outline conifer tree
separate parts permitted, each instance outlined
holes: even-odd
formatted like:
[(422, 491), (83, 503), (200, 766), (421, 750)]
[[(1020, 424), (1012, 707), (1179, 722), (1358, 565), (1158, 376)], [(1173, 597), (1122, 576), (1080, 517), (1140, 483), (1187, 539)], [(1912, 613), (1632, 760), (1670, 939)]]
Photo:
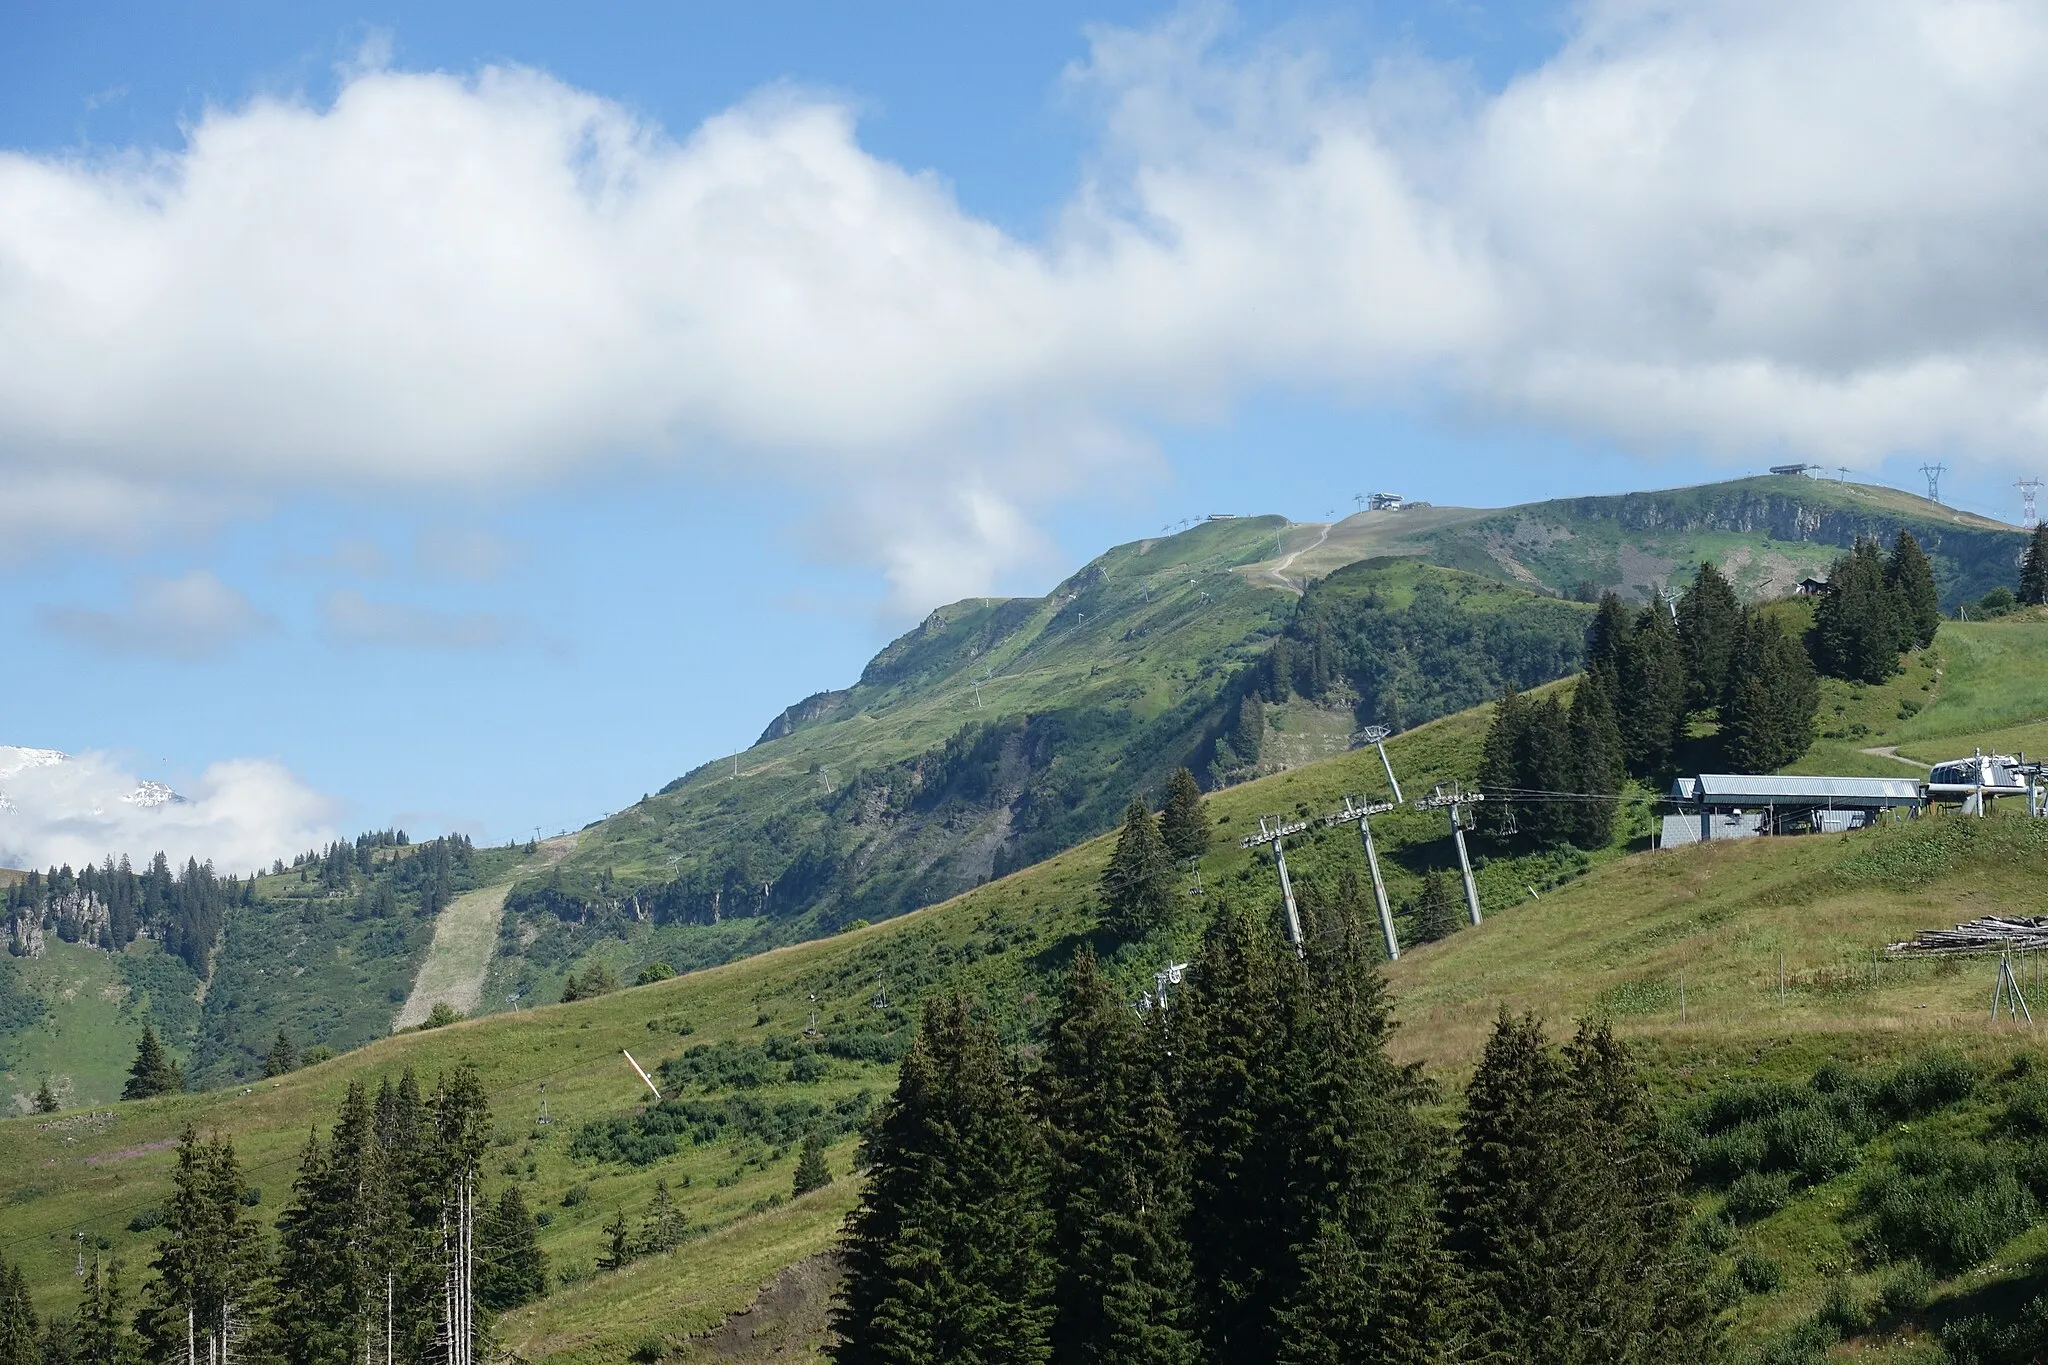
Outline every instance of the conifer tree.
[(1612, 839), (1617, 796), (1626, 777), (1621, 736), (1613, 702), (1611, 675), (1604, 668), (1589, 670), (1576, 685), (1568, 720), (1569, 748), (1576, 764), (1574, 789), (1587, 797), (1571, 806), (1570, 841), (1587, 851), (1605, 847)]
[(1742, 610), (1737, 594), (1713, 563), (1702, 561), (1692, 585), (1679, 597), (1677, 605), (1677, 632), (1685, 660), (1688, 687), (1686, 704), (1691, 711), (1714, 709), (1724, 694)]
[(1633, 631), (1633, 619), (1617, 594), (1610, 590), (1601, 595), (1594, 619), (1588, 630), (1585, 654), (1587, 669), (1605, 668), (1611, 677), (1619, 678), (1623, 674), (1628, 643)]
[(1058, 1267), (1051, 1338), (1053, 1358), (1078, 1365), (1191, 1365), (1196, 1351), (1191, 1273), (1185, 1237), (1187, 1167), (1157, 1052), (1136, 1016), (1099, 972), (1092, 951), (1084, 946), (1076, 956), (1040, 1072), (1041, 1110), (1048, 1132), (1053, 1243)]
[(299, 1064), (297, 1052), (284, 1029), (280, 1027), (275, 1036), (266, 1057), (265, 1076), (271, 1078), (282, 1076), (296, 1069)]
[(666, 1180), (658, 1178), (648, 1209), (643, 1213), (639, 1247), (641, 1254), (660, 1254), (674, 1249), (680, 1243), (682, 1230), (679, 1216)]
[(1184, 766), (1177, 769), (1169, 782), (1167, 800), (1160, 818), (1162, 838), (1171, 856), (1177, 859), (1198, 858), (1208, 851), (1212, 835), (1210, 823), (1203, 805), (1202, 792), (1192, 772)]
[(255, 1318), (267, 1272), (261, 1228), (244, 1215), (242, 1175), (232, 1144), (218, 1137), (207, 1143), (189, 1126), (181, 1136), (172, 1177), (172, 1194), (164, 1206), (164, 1224), (138, 1321), (153, 1357), (165, 1361), (184, 1352), (188, 1322), (201, 1340), (229, 1341), (242, 1332), (256, 1333), (262, 1324)]
[(1157, 822), (1142, 797), (1134, 798), (1126, 810), (1124, 824), (1099, 884), (1107, 926), (1121, 937), (1137, 937), (1169, 923), (1179, 903), (1175, 871)]
[(1725, 764), (1735, 772), (1770, 773), (1798, 759), (1811, 746), (1819, 703), (1819, 686), (1806, 650), (1776, 619), (1753, 611), (1745, 614), (1727, 695), (1722, 704), (1720, 739)]
[(607, 1251), (598, 1258), (597, 1267), (603, 1271), (614, 1271), (622, 1269), (636, 1258), (636, 1252), (625, 1212), (621, 1208), (615, 1211), (615, 1218), (604, 1229), (607, 1242)]
[(38, 1346), (41, 1352), (40, 1365), (82, 1365), (77, 1349), (75, 1320), (66, 1315), (54, 1313), (46, 1320)]
[(24, 1273), (19, 1266), (9, 1265), (0, 1258), (0, 1365), (41, 1365), (41, 1352), (37, 1337), (38, 1324), (31, 1302)]
[(317, 1133), (311, 1133), (302, 1151), (291, 1202), (279, 1216), (278, 1301), (272, 1324), (274, 1350), (288, 1361), (342, 1365), (356, 1358), (363, 1326), (358, 1292), (363, 1277), (355, 1259), (357, 1230), (350, 1216), (350, 1192), (340, 1187)]
[(1931, 563), (1913, 535), (1901, 528), (1886, 564), (1886, 580), (1897, 601), (1907, 637), (1905, 648), (1924, 648), (1932, 643), (1942, 618), (1940, 603)]
[(1448, 937), (1459, 928), (1456, 900), (1448, 877), (1441, 869), (1430, 869), (1425, 874), (1416, 912), (1415, 941), (1419, 943), (1435, 942)]
[(47, 1076), (43, 1076), (40, 1080), (38, 1088), (33, 1098), (33, 1106), (34, 1112), (46, 1114), (59, 1112), (59, 1105)]
[(2036, 526), (2022, 559), (2017, 591), (2017, 599), (2021, 605), (2040, 605), (2048, 602), (2048, 521)]
[(1886, 581), (1884, 561), (1875, 540), (1859, 539), (1851, 553), (1835, 562), (1830, 574), (1829, 587), (1816, 608), (1814, 662), (1827, 674), (1852, 681), (1878, 684), (1895, 672), (1907, 635), (1901, 619), (1901, 604)]
[[(1529, 717), (1528, 704), (1510, 681), (1497, 701), (1483, 742), (1477, 780), (1482, 790), (1490, 795), (1502, 794), (1524, 786), (1519, 769)], [(1485, 807), (1485, 816), (1495, 834), (1504, 832), (1509, 812), (1505, 805)]]
[(130, 1365), (138, 1359), (138, 1347), (127, 1320), (120, 1278), (121, 1263), (117, 1260), (104, 1262), (96, 1255), (87, 1273), (73, 1335), (72, 1346), (76, 1359), (96, 1365)]
[(183, 1087), (182, 1075), (176, 1063), (162, 1045), (151, 1023), (146, 1022), (122, 1097), (126, 1100), (142, 1099), (181, 1091)]
[[(1517, 787), (1542, 794), (1576, 792), (1580, 775), (1572, 753), (1565, 712), (1554, 693), (1530, 707), (1516, 755)], [(1576, 823), (1573, 803), (1554, 799), (1528, 803), (1522, 819), (1523, 831), (1540, 844), (1552, 845), (1568, 841)]]
[(826, 1146), (822, 1131), (814, 1127), (805, 1133), (793, 1179), (793, 1195), (798, 1197), (831, 1184), (833, 1179), (826, 1157)]
[(1646, 776), (1664, 772), (1685, 729), (1687, 680), (1684, 655), (1670, 617), (1661, 601), (1653, 601), (1638, 615), (1622, 653), (1617, 709), (1629, 770)]
[[(507, 1311), (546, 1295), (548, 1263), (539, 1245), (537, 1227), (517, 1184), (507, 1186), (480, 1221), (477, 1274), (477, 1295), (479, 1302), (492, 1311)], [(666, 1194), (665, 1181), (657, 1189)]]
[(996, 1033), (956, 995), (928, 1000), (919, 1035), (901, 1066), (897, 1088), (880, 1113), (868, 1144), (869, 1182), (844, 1242), (848, 1276), (833, 1321), (839, 1336), (832, 1357), (843, 1365), (1036, 1365), (1049, 1360), (1049, 1220), (1044, 1204), (1043, 1152)]
[(1262, 701), (1257, 693), (1245, 695), (1241, 701), (1231, 736), (1231, 746), (1242, 765), (1256, 768), (1262, 749), (1266, 727)]

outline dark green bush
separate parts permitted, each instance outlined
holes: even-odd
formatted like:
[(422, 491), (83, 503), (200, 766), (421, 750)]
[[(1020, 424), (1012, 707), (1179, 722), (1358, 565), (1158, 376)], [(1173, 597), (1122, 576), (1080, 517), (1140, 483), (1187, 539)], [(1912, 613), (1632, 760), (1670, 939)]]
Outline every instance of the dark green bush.
[(1710, 1215), (1696, 1220), (1692, 1227), (1692, 1238), (1697, 1245), (1711, 1254), (1724, 1251), (1734, 1244), (1738, 1232), (1731, 1221), (1720, 1215)]
[(1733, 1268), (1733, 1278), (1746, 1294), (1771, 1294), (1781, 1288), (1783, 1283), (1783, 1270), (1776, 1261), (1759, 1253), (1745, 1252), (1737, 1256)]
[(1853, 1283), (1847, 1275), (1830, 1276), (1822, 1304), (1816, 1315), (1817, 1319), (1842, 1337), (1854, 1336), (1868, 1329), (1873, 1321), (1872, 1307), (1856, 1295)]
[(1934, 1288), (1934, 1278), (1918, 1261), (1909, 1261), (1898, 1269), (1880, 1291), (1879, 1306), (1886, 1315), (1901, 1316), (1915, 1313), (1925, 1307), (1932, 1297)]
[(1947, 1274), (1981, 1263), (2032, 1222), (2038, 1208), (2031, 1191), (2019, 1179), (2011, 1151), (1970, 1142), (1919, 1140), (1901, 1144), (1888, 1164), (1867, 1178), (1858, 1198), (1861, 1209), (1870, 1215), (1870, 1242), (1882, 1255), (1899, 1259), (1914, 1257)]
[(2001, 1126), (2007, 1131), (2016, 1135), (2031, 1137), (2048, 1135), (2048, 1077), (2027, 1076), (2016, 1085), (2001, 1116)]
[(1951, 1054), (1929, 1053), (1902, 1063), (1880, 1082), (1876, 1098), (1881, 1106), (1898, 1118), (1911, 1118), (1925, 1115), (1969, 1097), (1974, 1089), (1976, 1074), (1966, 1061)]
[(1737, 1179), (1729, 1188), (1725, 1203), (1727, 1214), (1739, 1221), (1752, 1221), (1766, 1216), (1783, 1208), (1790, 1198), (1790, 1180), (1786, 1175), (1751, 1172)]

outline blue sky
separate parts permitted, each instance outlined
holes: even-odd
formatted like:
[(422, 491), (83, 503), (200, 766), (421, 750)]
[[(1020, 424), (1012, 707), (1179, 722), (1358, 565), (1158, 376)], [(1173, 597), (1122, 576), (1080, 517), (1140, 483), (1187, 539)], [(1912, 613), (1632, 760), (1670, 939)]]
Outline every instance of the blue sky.
[[(2048, 172), (2028, 89), (2048, 63), (2030, 6), (1837, 5), (1412, 3), (1371, 5), (348, 5), (17, 5), (0, 51), (0, 316), (0, 582), (0, 629), (10, 643), (0, 742), (106, 754), (106, 769), (207, 795), (225, 861), (329, 828), (463, 829), (488, 840), (580, 825), (751, 739), (787, 701), (850, 680), (873, 649), (937, 602), (968, 593), (1037, 592), (1101, 548), (1210, 509), (1321, 519), (1370, 485), (1465, 505), (1690, 482), (1804, 457), (1909, 487), (1923, 458), (1947, 461), (1949, 500), (2006, 516), (2039, 450), (2047, 351), (2032, 259)], [(212, 765), (262, 759), (263, 786)]]

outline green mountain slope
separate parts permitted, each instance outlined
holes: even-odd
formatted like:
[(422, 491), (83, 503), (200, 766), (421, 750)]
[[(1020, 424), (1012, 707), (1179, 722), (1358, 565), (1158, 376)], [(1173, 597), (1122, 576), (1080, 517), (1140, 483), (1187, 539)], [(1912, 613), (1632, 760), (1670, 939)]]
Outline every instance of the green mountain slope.
[[(1204, 922), (1199, 906), (1158, 939), (1123, 945), (1100, 937), (1089, 905), (1110, 841), (1099, 838), (930, 909), (642, 988), (390, 1039), (242, 1093), (218, 1092), (0, 1123), (0, 1251), (26, 1265), (40, 1309), (69, 1305), (74, 1229), (141, 1263), (150, 1237), (127, 1228), (166, 1188), (169, 1140), (189, 1121), (234, 1137), (274, 1217), (309, 1122), (330, 1113), (348, 1080), (470, 1061), (480, 1067), (500, 1125), (487, 1194), (514, 1180), (552, 1217), (542, 1243), (570, 1283), (502, 1323), (503, 1340), (527, 1359), (607, 1361), (667, 1351), (747, 1304), (779, 1268), (828, 1246), (850, 1199), (851, 1138), (833, 1144), (834, 1186), (785, 1203), (796, 1150), (763, 1123), (637, 1162), (579, 1132), (635, 1131), (645, 1092), (618, 1054), (626, 1047), (690, 1100), (836, 1107), (885, 1090), (920, 993), (957, 985), (986, 1000), (1011, 1040), (1024, 1043), (1045, 1017), (1046, 984), (1087, 936), (1134, 997), (1162, 961), (1184, 957)], [(1389, 969), (1405, 1053), (1455, 1085), (1499, 1008), (1538, 1008), (1555, 1022), (1601, 1008), (1644, 1050), (1659, 1090), (1675, 1107), (1734, 1078), (1802, 1078), (1825, 1056), (1878, 1063), (1940, 1045), (1978, 1059), (1987, 1087), (2025, 1040), (1984, 1027), (1987, 964), (1871, 968), (1872, 947), (1968, 913), (2031, 913), (2035, 886), (2048, 870), (2048, 825), (2019, 819), (1934, 819), (1898, 828), (1636, 854), (1645, 818), (1600, 854), (1527, 855), (1512, 844), (1475, 843), (1487, 923), (1409, 952)], [(1965, 752), (1986, 731), (2038, 718), (2035, 677), (2048, 662), (2048, 622), (1944, 626), (1931, 662), (1858, 697), (1830, 682), (1824, 707), (1866, 717), (1868, 745), (1896, 742), (1908, 723)], [(1222, 838), (1200, 864), (1203, 906), (1225, 896), (1274, 902), (1272, 864), (1229, 839), (1267, 813), (1315, 814), (1385, 786), (1369, 749), (1254, 779), (1208, 798)], [(1787, 1287), (1731, 1308), (1740, 1335), (1753, 1341), (1813, 1311), (1849, 1241), (1849, 1169), (1744, 1230), (1736, 1245), (1778, 1260)], [(679, 1188), (685, 1219), (703, 1227), (680, 1251), (612, 1273), (590, 1273), (613, 1210), (644, 1208), (657, 1177)], [(1471, 776), (1488, 713), (1481, 707), (1406, 732), (1388, 746), (1409, 789)], [(1405, 810), (1375, 823), (1399, 900), (1452, 857), (1443, 816)], [(1301, 879), (1328, 879), (1361, 864), (1355, 831), (1339, 828), (1304, 836), (1289, 853)], [(1985, 1274), (1938, 1285), (1946, 1304), (1980, 1292)], [(1994, 1264), (2023, 1267), (2032, 1226)], [(1916, 696), (1926, 702), (1909, 721), (1883, 721)], [(1958, 685), (1919, 691), (1925, 672)], [(1965, 1107), (1939, 1122), (1975, 1122)]]

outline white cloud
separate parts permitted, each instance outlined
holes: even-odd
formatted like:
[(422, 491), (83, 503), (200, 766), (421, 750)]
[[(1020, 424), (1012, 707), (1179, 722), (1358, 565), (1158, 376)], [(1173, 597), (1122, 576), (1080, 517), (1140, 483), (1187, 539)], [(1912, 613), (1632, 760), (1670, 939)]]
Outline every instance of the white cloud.
[(614, 104), (530, 70), (490, 68), (471, 78), (357, 68), (328, 108), (266, 98), (207, 114), (176, 153), (92, 160), (0, 156), (0, 444), (17, 478), (71, 475), (158, 488), (445, 481), (495, 487), (621, 460), (693, 461), (807, 491), (842, 515), (842, 550), (882, 567), (906, 604), (976, 589), (1035, 549), (1034, 512), (1148, 456), (1125, 432), (1132, 417), (1213, 415), (1254, 385), (1300, 386), (1364, 402), (1421, 390), (1641, 445), (1783, 450), (1860, 462), (1912, 447), (2005, 460), (2037, 454), (2048, 431), (2048, 283), (2033, 261), (2048, 211), (2048, 12), (2021, 0), (1590, 1), (1557, 56), (1496, 94), (1415, 60), (1389, 60), (1363, 81), (1336, 78), (1314, 54), (1271, 45), (1219, 56), (1216, 13), (1196, 10), (1146, 32), (1102, 31), (1070, 84), (1099, 110), (1102, 134), (1090, 173), (1046, 240), (1026, 243), (963, 211), (942, 182), (867, 154), (844, 104), (771, 91), (674, 140)]
[(0, 865), (38, 868), (125, 856), (139, 865), (161, 850), (180, 863), (187, 858), (213, 861), (222, 872), (244, 872), (336, 838), (333, 802), (306, 786), (280, 764), (259, 759), (236, 759), (210, 765), (184, 793), (171, 798), (167, 788), (140, 778), (107, 754), (67, 755), (0, 745)]
[(473, 528), (438, 527), (420, 533), (416, 539), (414, 555), (417, 565), (426, 573), (481, 583), (497, 579), (526, 557), (526, 546), (489, 531)]
[(129, 603), (114, 611), (71, 606), (46, 607), (39, 613), (42, 626), (52, 633), (103, 652), (143, 654), (189, 661), (218, 653), (253, 635), (276, 630), (276, 619), (257, 609), (248, 598), (204, 569), (194, 569), (177, 578), (143, 578), (135, 584)]
[(469, 652), (524, 647), (555, 648), (523, 620), (484, 611), (443, 611), (407, 604), (373, 600), (354, 590), (342, 589), (327, 594), (319, 603), (323, 627), (334, 642), (350, 646), (386, 646), (412, 649)]

